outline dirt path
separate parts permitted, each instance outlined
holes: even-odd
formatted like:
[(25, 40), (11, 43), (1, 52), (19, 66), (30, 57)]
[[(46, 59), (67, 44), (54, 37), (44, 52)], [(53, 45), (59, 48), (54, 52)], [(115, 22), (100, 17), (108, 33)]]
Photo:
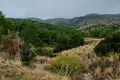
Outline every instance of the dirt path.
[(70, 55), (74, 55), (85, 56), (89, 54), (94, 53), (94, 49), (93, 51), (94, 47), (103, 39), (90, 38), (86, 38), (85, 40), (86, 44), (83, 46), (82, 46), (68, 50), (63, 51), (58, 54), (62, 55), (66, 55), (66, 56)]

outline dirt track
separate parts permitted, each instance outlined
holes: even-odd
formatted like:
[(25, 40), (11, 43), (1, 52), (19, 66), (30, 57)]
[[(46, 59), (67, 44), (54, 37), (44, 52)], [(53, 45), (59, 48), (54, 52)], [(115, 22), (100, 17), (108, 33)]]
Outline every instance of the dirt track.
[(86, 38), (85, 40), (86, 44), (82, 46), (75, 48), (63, 51), (58, 54), (63, 55), (67, 55), (65, 56), (72, 55), (77, 55), (82, 56), (83, 55), (84, 56), (88, 54), (94, 53), (94, 50), (93, 50), (96, 45), (102, 40), (104, 39), (89, 38)]

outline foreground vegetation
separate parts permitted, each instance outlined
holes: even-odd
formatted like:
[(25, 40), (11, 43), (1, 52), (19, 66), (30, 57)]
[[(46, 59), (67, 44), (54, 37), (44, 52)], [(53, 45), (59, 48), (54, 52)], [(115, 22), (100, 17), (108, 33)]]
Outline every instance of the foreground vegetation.
[[(8, 76), (11, 80), (17, 80), (15, 79), (24, 80), (28, 79), (31, 80), (40, 80), (42, 76), (47, 74), (46, 78), (44, 79), (55, 80), (65, 80), (61, 77), (66, 76), (67, 76), (66, 80), (99, 80), (101, 79), (106, 80), (104, 79), (112, 80), (119, 79), (120, 77), (119, 63), (120, 59), (120, 37), (119, 24), (101, 25), (103, 24), (95, 25), (90, 26), (92, 27), (87, 27), (84, 29), (79, 29), (71, 28), (60, 25), (55, 25), (47, 23), (40, 22), (34, 21), (30, 19), (15, 19), (5, 18), (5, 16), (1, 11), (0, 13), (0, 52), (1, 50), (0, 58), (4, 58), (6, 54), (8, 56), (4, 59), (0, 60), (1, 65), (0, 76), (4, 76), (7, 80)], [(23, 62), (19, 66), (14, 64), (15, 60), (12, 64), (6, 61), (11, 62), (10, 59), (14, 60), (18, 57), (19, 59), (18, 63), (19, 62)], [(92, 37), (90, 38), (85, 38), (87, 37)], [(26, 75), (24, 75), (28, 73), (30, 74)], [(54, 75), (57, 73), (59, 75)], [(17, 46), (16, 43), (16, 39), (17, 41)], [(17, 68), (21, 68), (20, 70)], [(15, 73), (19, 72), (19, 74)], [(48, 76), (50, 73), (50, 77)], [(34, 76), (30, 76), (33, 75), (34, 73)], [(15, 68), (16, 70), (13, 69)], [(43, 73), (45, 74), (40, 74)], [(59, 77), (54, 77), (57, 76)]]

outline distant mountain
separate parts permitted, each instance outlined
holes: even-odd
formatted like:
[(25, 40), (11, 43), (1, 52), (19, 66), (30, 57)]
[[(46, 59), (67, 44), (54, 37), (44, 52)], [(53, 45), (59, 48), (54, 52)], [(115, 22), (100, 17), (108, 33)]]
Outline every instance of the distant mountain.
[(52, 23), (53, 24), (59, 22), (66, 22), (70, 19), (59, 18), (49, 19), (43, 20), (38, 18), (30, 17), (32, 18), (27, 18), (35, 21), (40, 21), (48, 23)]
[[(46, 22), (44, 23), (49, 23), (59, 26), (63, 27), (61, 26), (68, 27), (83, 28), (93, 26), (91, 25), (105, 24), (105, 25), (110, 24), (114, 24), (112, 23), (116, 24), (120, 24), (120, 14), (89, 14), (84, 16), (78, 17), (77, 17), (70, 19), (60, 18), (48, 19), (44, 20), (37, 18), (32, 17), (28, 19), (30, 19), (35, 21)], [(16, 20), (14, 18), (11, 19)], [(18, 20), (20, 20), (19, 17)]]
[(115, 23), (116, 24), (120, 24), (120, 14), (89, 14), (84, 16), (78, 17), (76, 17), (71, 19), (57, 18), (53, 19), (49, 19), (42, 21), (45, 22), (50, 23), (63, 26), (72, 27), (90, 26), (100, 24), (106, 24), (104, 25)]
[(40, 21), (41, 22), (55, 24), (53, 25), (64, 27), (71, 27), (69, 24), (69, 19), (60, 18), (48, 19), (44, 20), (37, 18), (32, 18), (34, 17), (28, 19), (30, 19), (36, 21)]
[(57, 26), (66, 27), (74, 27), (70, 25), (69, 20), (70, 19), (59, 18), (55, 18), (53, 19), (49, 19), (42, 21), (44, 22), (51, 23)]
[(69, 19), (59, 18), (55, 18), (53, 19), (47, 19), (43, 21), (46, 22), (51, 23), (64, 22), (68, 22)]
[(42, 22), (43, 20), (38, 18), (30, 17), (32, 18), (28, 18), (34, 21), (37, 21)]
[(107, 24), (115, 21), (119, 21), (120, 23), (120, 14), (114, 14), (116, 15), (112, 14), (102, 14), (104, 15), (96, 14), (88, 14), (88, 15), (80, 17), (77, 17), (69, 20), (69, 23), (74, 26), (80, 26), (85, 25), (89, 25), (102, 24)]

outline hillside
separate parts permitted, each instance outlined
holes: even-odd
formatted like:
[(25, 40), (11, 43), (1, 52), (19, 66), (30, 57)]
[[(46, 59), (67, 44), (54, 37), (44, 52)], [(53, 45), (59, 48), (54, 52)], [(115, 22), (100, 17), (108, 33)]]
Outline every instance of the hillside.
[[(1, 63), (0, 68), (0, 80), (17, 80), (15, 79), (20, 80), (72, 80), (69, 77), (57, 75), (53, 73), (52, 73), (49, 71), (47, 71), (41, 68), (40, 69), (38, 68), (33, 68), (33, 69), (23, 66), (20, 61), (16, 60), (17, 61), (11, 60), (9, 60), (7, 56), (8, 56), (7, 53), (4, 53), (0, 54), (0, 65)], [(86, 58), (89, 52), (89, 54), (93, 52), (93, 50), (94, 46), (100, 42), (102, 40), (100, 39), (93, 39), (89, 38), (91, 39), (86, 39), (87, 44), (83, 46), (71, 49), (66, 51), (60, 52), (60, 53), (59, 57), (61, 55), (65, 55), (66, 57), (67, 53), (72, 53), (67, 55), (79, 55), (79, 58), (80, 57), (83, 58), (85, 58), (86, 55)], [(46, 58), (48, 61), (49, 63), (49, 60), (55, 60), (56, 58), (56, 57), (54, 58)], [(84, 55), (80, 53), (84, 53), (83, 52), (85, 53), (84, 56), (81, 56), (80, 55)], [(84, 60), (87, 61), (87, 60), (88, 59)], [(39, 59), (41, 58), (40, 56)], [(39, 64), (42, 65), (44, 64)], [(82, 77), (84, 77), (83, 75)]]
[[(7, 54), (8, 53), (1, 53), (0, 56), (0, 80), (99, 80), (102, 76), (106, 80), (119, 80), (120, 78), (118, 77), (119, 67), (120, 66), (114, 66), (118, 64), (118, 62), (117, 62), (119, 58), (117, 59), (118, 54), (117, 56), (113, 55), (109, 57), (99, 57), (95, 55), (93, 50), (96, 45), (103, 39), (91, 38), (87, 38), (85, 39), (86, 45), (71, 49), (60, 52), (58, 56), (53, 58), (37, 56), (36, 58), (38, 61), (45, 60), (47, 60), (43, 63), (37, 63), (36, 65), (40, 66), (35, 68), (30, 68), (22, 65), (20, 61), (18, 60), (12, 60), (8, 59)], [(76, 56), (80, 61), (82, 65), (84, 70), (87, 70), (87, 72), (83, 72), (82, 74), (75, 76), (63, 76), (53, 73), (48, 69), (45, 69), (45, 64), (46, 65), (48, 65), (50, 61), (54, 61), (60, 56)], [(111, 64), (106, 64), (108, 65), (112, 64), (111, 67), (107, 67), (107, 66), (104, 68), (104, 63), (108, 63), (108, 62)], [(51, 66), (46, 66), (46, 67), (50, 67)], [(115, 69), (113, 68), (116, 67)], [(104, 76), (103, 75), (104, 73)]]
[(112, 23), (115, 22), (119, 22), (120, 18), (120, 14), (88, 14), (88, 15), (80, 17), (78, 17), (71, 19), (70, 19), (69, 23), (70, 21), (71, 25), (80, 26), (85, 25), (89, 25), (102, 24), (108, 24), (112, 22)]
[(46, 71), (42, 69), (32, 68), (34, 69), (26, 67), (22, 65), (22, 63), (18, 60), (10, 60), (5, 54), (7, 53), (2, 53), (4, 54), (0, 55), (0, 65), (1, 63), (0, 68), (0, 80), (63, 80), (65, 79), (60, 76), (52, 73), (48, 71)]
[[(6, 80), (61, 80), (102, 80), (100, 79), (107, 80), (105, 79), (112, 80), (119, 79), (120, 69), (120, 62), (119, 64), (120, 58), (120, 53), (119, 55), (120, 49), (120, 41), (119, 36), (120, 38), (120, 32), (119, 15), (110, 15), (106, 14), (104, 15), (94, 14), (90, 14), (85, 16), (72, 19), (65, 21), (67, 20), (57, 18), (57, 19), (48, 20), (48, 22), (44, 22), (39, 19), (35, 18), (19, 19), (10, 18), (6, 18), (2, 13), (1, 11), (0, 18), (1, 21), (0, 26), (0, 38), (1, 36), (0, 43), (0, 53), (1, 51), (0, 58), (0, 66), (1, 70), (0, 71), (1, 79)], [(51, 24), (52, 21), (56, 21), (57, 22)], [(97, 21), (102, 21), (99, 23), (95, 22)], [(104, 57), (105, 54), (110, 54), (105, 56)], [(71, 28), (69, 27), (74, 27), (75, 28)], [(85, 24), (81, 24), (84, 23), (85, 21)], [(87, 22), (90, 21), (90, 23)], [(109, 22), (104, 22), (107, 21)], [(101, 45), (102, 42), (102, 47)]]

